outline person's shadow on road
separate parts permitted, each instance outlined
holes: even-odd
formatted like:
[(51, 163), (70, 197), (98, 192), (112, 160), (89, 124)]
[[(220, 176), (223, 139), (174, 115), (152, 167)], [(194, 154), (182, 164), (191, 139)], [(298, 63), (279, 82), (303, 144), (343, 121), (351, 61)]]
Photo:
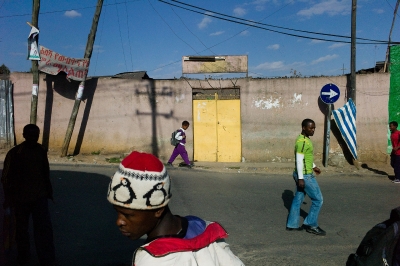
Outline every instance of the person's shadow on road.
[(368, 170), (372, 172), (380, 175), (384, 175), (388, 177), (388, 179), (393, 180), (395, 179), (394, 175), (389, 175), (387, 172), (380, 170), (369, 167), (368, 164), (364, 163), (365, 164), (361, 164), (361, 167)]
[[(75, 170), (71, 166), (71, 171), (51, 170), (50, 174), (54, 192), (54, 203), (49, 200), (49, 208), (52, 219), (57, 265), (98, 266), (126, 266), (131, 265), (132, 255), (136, 248), (144, 243), (143, 239), (133, 241), (123, 236), (116, 225), (117, 212), (107, 200), (107, 193), (110, 177), (102, 174), (86, 172), (84, 167)], [(0, 265), (9, 266), (16, 266), (16, 246), (11, 247), (6, 255), (2, 244), (4, 240), (0, 232)], [(37, 256), (32, 245), (32, 262), (26, 266), (37, 265)], [(3, 225), (4, 210), (0, 205), (0, 226)], [(0, 185), (0, 203), (4, 203), (2, 189)]]
[[(294, 195), (293, 191), (289, 190), (284, 190), (284, 192), (282, 194), (282, 199), (285, 207), (288, 211), (289, 214), (290, 209), (294, 196)], [(300, 216), (304, 219), (307, 217), (308, 213), (301, 209), (300, 210)], [(305, 202), (303, 202), (303, 204), (308, 204)]]

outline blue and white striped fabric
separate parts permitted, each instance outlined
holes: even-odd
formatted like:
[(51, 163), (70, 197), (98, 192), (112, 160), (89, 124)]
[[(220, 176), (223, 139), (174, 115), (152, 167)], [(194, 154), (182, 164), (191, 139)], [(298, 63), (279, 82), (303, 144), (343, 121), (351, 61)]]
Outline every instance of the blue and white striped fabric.
[(349, 99), (347, 103), (343, 107), (333, 111), (334, 119), (350, 151), (355, 159), (358, 159), (357, 153), (356, 130), (356, 107), (352, 99)]

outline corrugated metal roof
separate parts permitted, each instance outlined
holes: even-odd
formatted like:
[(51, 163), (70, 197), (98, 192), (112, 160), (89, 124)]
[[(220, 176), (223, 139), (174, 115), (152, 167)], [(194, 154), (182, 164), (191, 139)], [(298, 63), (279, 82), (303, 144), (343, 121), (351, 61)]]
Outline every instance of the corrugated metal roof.
[(135, 72), (125, 72), (117, 74), (111, 77), (114, 78), (131, 79), (147, 79), (151, 78), (147, 75), (146, 71), (139, 71)]

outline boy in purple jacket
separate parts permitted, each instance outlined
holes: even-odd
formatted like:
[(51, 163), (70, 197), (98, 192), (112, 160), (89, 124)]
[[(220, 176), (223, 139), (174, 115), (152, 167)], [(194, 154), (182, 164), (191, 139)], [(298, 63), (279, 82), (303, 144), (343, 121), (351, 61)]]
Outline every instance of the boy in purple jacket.
[(190, 123), (186, 120), (182, 122), (182, 127), (178, 130), (176, 136), (175, 134), (175, 138), (180, 141), (179, 142), (175, 147), (171, 156), (167, 164), (169, 166), (173, 166), (172, 164), (175, 159), (178, 155), (181, 155), (182, 159), (183, 159), (186, 166), (190, 168), (194, 165), (190, 163), (186, 149), (185, 150), (186, 138), (185, 131), (186, 131), (190, 124)]

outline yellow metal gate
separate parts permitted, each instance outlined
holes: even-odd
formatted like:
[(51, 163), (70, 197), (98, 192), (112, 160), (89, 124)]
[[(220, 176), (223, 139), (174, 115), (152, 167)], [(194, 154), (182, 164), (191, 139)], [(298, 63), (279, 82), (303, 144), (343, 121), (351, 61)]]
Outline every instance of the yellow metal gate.
[(241, 162), (241, 131), (240, 108), (240, 99), (228, 99), (233, 97), (223, 97), (226, 99), (218, 99), (218, 93), (215, 93), (214, 99), (193, 99), (193, 119), (194, 141), (194, 160), (200, 161), (223, 162)]

